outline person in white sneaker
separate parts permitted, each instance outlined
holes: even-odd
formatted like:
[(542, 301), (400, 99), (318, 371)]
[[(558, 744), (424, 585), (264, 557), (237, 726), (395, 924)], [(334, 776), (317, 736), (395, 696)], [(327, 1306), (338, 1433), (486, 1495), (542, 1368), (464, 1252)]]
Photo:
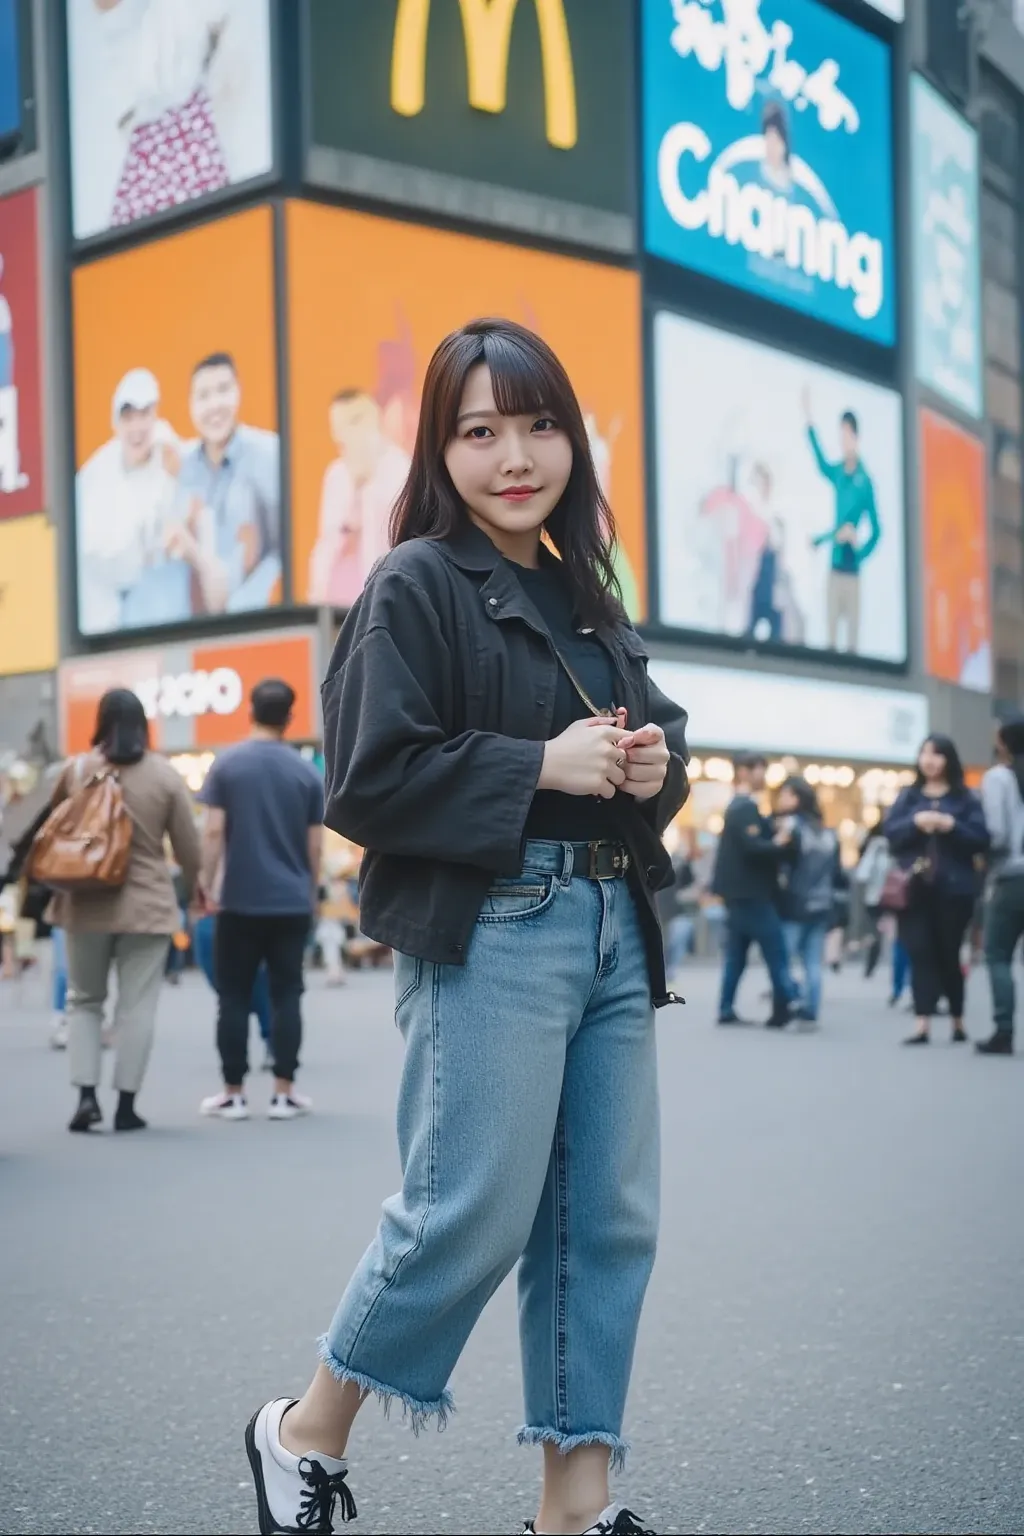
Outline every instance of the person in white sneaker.
[(323, 787), (319, 772), (285, 741), (296, 697), (288, 683), (273, 678), (261, 681), (251, 690), (251, 738), (216, 759), (198, 797), (206, 808), (199, 901), (203, 912), (217, 915), (214, 943), (214, 969), (218, 998), (217, 1042), (224, 1083), (223, 1091), (202, 1101), (200, 1112), (236, 1121), (248, 1116), (243, 1084), (248, 1071), (249, 1017), (254, 988), (261, 966), (266, 967), (271, 1005), (271, 1034), (275, 1079), (268, 1115), (272, 1120), (291, 1120), (310, 1111), (313, 1102), (294, 1088), (302, 1033), (301, 1006), (306, 946), (318, 895), (323, 819)]
[[(351, 1429), (369, 1395), (400, 1409), (414, 1430), (451, 1414), (450, 1377), (486, 1303), (517, 1264), (525, 1418), (517, 1437), (544, 1459), (536, 1533), (638, 1535), (644, 1528), (610, 1498), (610, 1476), (626, 1459), (623, 1424), (637, 1331), (656, 1246), (660, 1173), (655, 1008), (678, 1001), (669, 990), (653, 894), (672, 869), (660, 837), (687, 797), (685, 713), (648, 678), (645, 653), (620, 604), (605, 533), (610, 527), (579, 404), (563, 368), (542, 339), (508, 320), (477, 320), (444, 339), (427, 367), (412, 471), (392, 517), (393, 550), (378, 562), (343, 624), (323, 690), (328, 826), (362, 848), (359, 925), (369, 940), (395, 951), (395, 1017), (406, 1047), (397, 1114), (403, 1177), (319, 1344), (320, 1363), (300, 1401), (277, 1398), (256, 1412), (246, 1435), (262, 1533), (332, 1529), (355, 1515), (346, 1460)], [(544, 529), (562, 560), (541, 546)]]

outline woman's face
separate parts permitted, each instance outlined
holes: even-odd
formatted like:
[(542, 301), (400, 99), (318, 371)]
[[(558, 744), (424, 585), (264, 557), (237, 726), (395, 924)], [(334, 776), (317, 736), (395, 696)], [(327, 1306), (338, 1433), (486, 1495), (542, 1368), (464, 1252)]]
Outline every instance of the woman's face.
[(923, 777), (930, 782), (946, 778), (947, 764), (945, 756), (937, 751), (932, 741), (927, 741), (922, 748), (918, 760), (918, 767)]
[(467, 376), (455, 434), (445, 450), (445, 462), (454, 486), (472, 519), (504, 553), (515, 555), (538, 538), (540, 530), (564, 493), (573, 466), (573, 450), (568, 436), (548, 413), (504, 417), (496, 410), (489, 367), (479, 363)]
[(785, 815), (795, 814), (799, 809), (799, 802), (796, 795), (790, 786), (783, 785), (779, 790), (777, 802), (779, 813)]
[(777, 172), (784, 169), (786, 165), (787, 150), (785, 142), (777, 128), (770, 126), (764, 132), (765, 157), (770, 167)]

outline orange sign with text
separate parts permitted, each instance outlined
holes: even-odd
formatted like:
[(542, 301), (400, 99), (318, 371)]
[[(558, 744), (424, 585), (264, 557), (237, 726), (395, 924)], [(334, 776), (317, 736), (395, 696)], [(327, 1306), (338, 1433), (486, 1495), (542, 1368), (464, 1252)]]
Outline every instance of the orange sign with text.
[(283, 678), (294, 690), (297, 698), (287, 738), (300, 742), (318, 741), (321, 732), (317, 688), (317, 639), (313, 631), (297, 631), (247, 638), (231, 638), (219, 643), (178, 644), (72, 659), (61, 664), (57, 678), (62, 749), (68, 754), (86, 750), (92, 738), (99, 700), (109, 688), (128, 687), (138, 694), (147, 709), (153, 749), (171, 753), (215, 750), (246, 739), (250, 728), (249, 698), (253, 687), (267, 677)]

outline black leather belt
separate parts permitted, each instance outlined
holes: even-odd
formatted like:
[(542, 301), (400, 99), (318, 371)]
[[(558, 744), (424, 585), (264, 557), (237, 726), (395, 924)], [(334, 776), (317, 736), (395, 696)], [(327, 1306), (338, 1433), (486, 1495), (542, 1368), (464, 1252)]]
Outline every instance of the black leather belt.
[(622, 844), (607, 840), (585, 843), (572, 843), (573, 861), (572, 876), (596, 880), (623, 878), (632, 864), (628, 849)]

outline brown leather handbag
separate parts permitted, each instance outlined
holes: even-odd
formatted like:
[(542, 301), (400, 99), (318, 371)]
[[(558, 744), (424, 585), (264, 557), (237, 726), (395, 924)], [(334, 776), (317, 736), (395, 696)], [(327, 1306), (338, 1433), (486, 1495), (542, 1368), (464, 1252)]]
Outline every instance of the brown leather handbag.
[(28, 877), (57, 891), (72, 893), (113, 889), (122, 886), (127, 878), (134, 826), (126, 806), (116, 771), (101, 761), (91, 764), (81, 757), (76, 764), (75, 785), (67, 798), (54, 808), (34, 839), (27, 863)]

